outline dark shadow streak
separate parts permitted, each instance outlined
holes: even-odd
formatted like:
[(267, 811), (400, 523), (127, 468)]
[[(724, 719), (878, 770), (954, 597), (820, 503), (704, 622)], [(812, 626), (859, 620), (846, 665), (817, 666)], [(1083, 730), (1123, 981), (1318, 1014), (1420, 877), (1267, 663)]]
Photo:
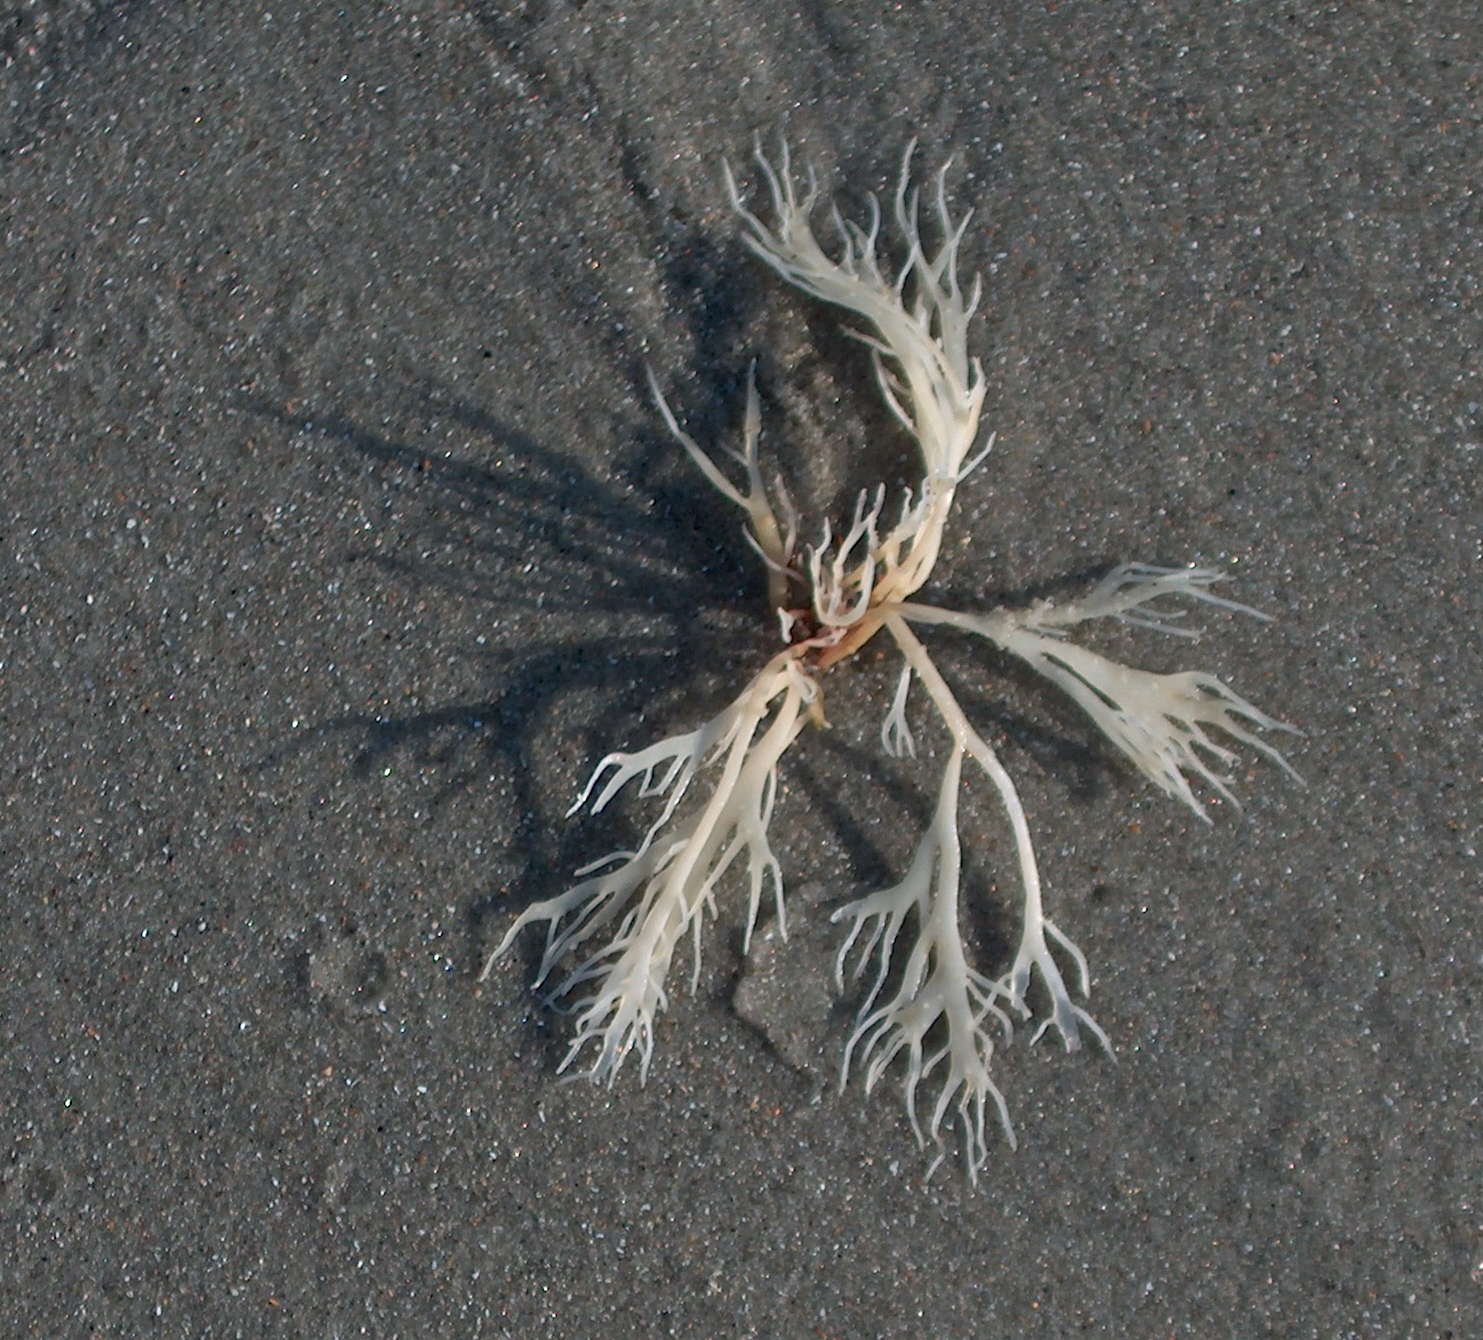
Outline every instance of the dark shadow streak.
[[(330, 440), (361, 459), (416, 474), (427, 487), (420, 500), (427, 513), (420, 539), (458, 539), (459, 567), (358, 551), (345, 555), (519, 615), (533, 616), (508, 645), (483, 651), (495, 692), (480, 701), (452, 703), (406, 716), (352, 713), (326, 719), (259, 761), (260, 768), (276, 767), (327, 737), (356, 736), (355, 773), (370, 778), (394, 755), (446, 774), (433, 802), (437, 808), (493, 771), (509, 780), (517, 818), (505, 846), (521, 855), (522, 872), (511, 886), (478, 898), (468, 910), (473, 968), (484, 962), (483, 924), (490, 916), (560, 891), (592, 852), (628, 846), (635, 830), (617, 814), (600, 816), (576, 828), (553, 821), (549, 797), (537, 792), (531, 761), (555, 709), (574, 693), (600, 690), (602, 709), (588, 732), (591, 764), (660, 704), (667, 715), (672, 704), (655, 686), (672, 681), (676, 703), (695, 693), (688, 667), (700, 666), (740, 685), (744, 672), (727, 673), (728, 661), (759, 648), (767, 631), (760, 571), (742, 544), (736, 511), (701, 484), (680, 478), (627, 489), (610, 484), (469, 404), (423, 392), (428, 412), (454, 419), (497, 446), (494, 465), (435, 458), (369, 430), (345, 414), (288, 411), (282, 404), (242, 396), (239, 409)], [(600, 610), (608, 627), (625, 616), (642, 619), (643, 631), (544, 642), (539, 634), (543, 590), (560, 591), (573, 610)], [(645, 451), (675, 453), (673, 443), (655, 436)]]

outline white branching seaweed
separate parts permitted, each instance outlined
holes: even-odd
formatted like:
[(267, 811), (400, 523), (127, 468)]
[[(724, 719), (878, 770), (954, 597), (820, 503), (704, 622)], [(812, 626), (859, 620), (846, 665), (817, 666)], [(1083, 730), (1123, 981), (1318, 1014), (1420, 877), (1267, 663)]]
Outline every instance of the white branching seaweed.
[[(697, 731), (672, 738), (636, 754), (612, 754), (598, 765), (578, 807), (612, 768), (592, 807), (599, 810), (630, 781), (641, 778), (640, 795), (665, 795), (663, 811), (636, 851), (615, 853), (577, 873), (582, 881), (560, 896), (534, 904), (523, 913), (491, 956), (484, 974), (527, 924), (548, 923), (547, 942), (536, 985), (551, 983), (547, 998), (557, 1004), (594, 985), (592, 994), (579, 997), (575, 1037), (560, 1069), (567, 1070), (592, 1043), (598, 1049), (587, 1070), (594, 1079), (611, 1081), (630, 1052), (637, 1046), (642, 1079), (652, 1056), (654, 1018), (667, 1002), (665, 984), (675, 947), (689, 931), (698, 975), (704, 910), (714, 910), (714, 885), (739, 856), (745, 854), (750, 887), (747, 938), (759, 913), (764, 888), (770, 886), (780, 918), (783, 912), (781, 873), (766, 836), (775, 797), (777, 764), (803, 725), (802, 709), (817, 698), (816, 685), (786, 652), (774, 658), (728, 708)], [(711, 766), (719, 771), (704, 807), (682, 821), (672, 822), (676, 807), (698, 771)]]
[[(1011, 1037), (1011, 1022), (997, 1001), (1010, 998), (1003, 984), (990, 981), (968, 963), (959, 928), (961, 853), (957, 814), (964, 747), (954, 744), (943, 776), (936, 814), (902, 883), (847, 905), (835, 918), (854, 917), (854, 925), (839, 953), (835, 974), (843, 991), (847, 958), (869, 924), (854, 976), (858, 980), (873, 957), (876, 971), (845, 1053), (842, 1072), (847, 1075), (854, 1060), (864, 1069), (866, 1091), (873, 1090), (897, 1056), (905, 1054), (904, 1088), (909, 1119), (919, 1142), (925, 1141), (916, 1101), (917, 1088), (940, 1070), (944, 1072), (928, 1125), (935, 1136), (955, 1106), (963, 1129), (965, 1164), (974, 1178), (987, 1157), (986, 1108), (991, 1099), (1012, 1146), (1015, 1142), (1006, 1104), (989, 1071), (994, 1045), (984, 1025), (991, 1015)], [(910, 918), (915, 936), (910, 949), (898, 954), (898, 939)], [(877, 1005), (897, 960), (903, 958), (891, 997)]]
[[(668, 428), (713, 487), (744, 512), (747, 540), (762, 558), (784, 645), (729, 706), (703, 726), (636, 752), (604, 757), (573, 808), (600, 811), (625, 789), (660, 806), (636, 851), (615, 853), (581, 871), (572, 889), (527, 908), (491, 954), (484, 975), (527, 925), (547, 926), (537, 983), (552, 1004), (575, 1013), (575, 1031), (561, 1070), (579, 1065), (594, 1080), (611, 1082), (634, 1050), (645, 1077), (674, 952), (688, 934), (698, 980), (703, 926), (723, 875), (739, 861), (746, 871), (748, 938), (768, 894), (785, 929), (783, 876), (768, 839), (780, 761), (810, 719), (822, 723), (823, 674), (882, 632), (898, 647), (905, 664), (880, 734), (889, 754), (916, 756), (906, 710), (915, 684), (923, 690), (950, 742), (936, 809), (903, 881), (840, 907), (834, 919), (851, 923), (835, 967), (840, 986), (868, 979), (855, 1028), (845, 1048), (841, 1086), (858, 1067), (869, 1092), (899, 1065), (912, 1129), (944, 1150), (946, 1130), (957, 1121), (966, 1171), (975, 1182), (988, 1157), (986, 1125), (991, 1108), (1014, 1144), (1007, 1106), (991, 1075), (995, 1028), (1012, 1037), (1012, 1020), (1032, 1018), (1031, 989), (1037, 979), (1049, 1005), (1033, 1036), (1053, 1027), (1069, 1052), (1089, 1033), (1111, 1052), (1105, 1033), (1073, 998), (1062, 964), (1083, 999), (1091, 987), (1085, 956), (1048, 916), (1027, 817), (1013, 781), (990, 744), (976, 731), (914, 629), (942, 624), (988, 640), (1063, 690), (1148, 779), (1209, 823), (1197, 787), (1232, 803), (1233, 744), (1250, 746), (1297, 779), (1286, 759), (1260, 732), (1292, 730), (1207, 673), (1154, 674), (1126, 666), (1068, 640), (1068, 631), (1103, 618), (1188, 639), (1178, 599), (1266, 618), (1213, 592), (1223, 573), (1205, 568), (1118, 567), (1080, 600), (969, 614), (912, 600), (932, 575), (957, 487), (994, 446), (992, 436), (975, 452), (985, 388), (981, 364), (968, 356), (968, 324), (981, 296), (977, 278), (965, 295), (956, 268), (968, 216), (954, 220), (946, 200), (946, 167), (937, 174), (929, 208), (935, 250), (924, 241), (908, 148), (890, 211), (906, 256), (893, 271), (880, 258), (882, 210), (872, 197), (865, 228), (830, 213), (839, 240), (832, 257), (812, 232), (818, 186), (799, 192), (785, 144), (778, 167), (756, 153), (771, 204), (771, 225), (752, 212), (728, 167), (727, 185), (751, 250), (785, 280), (856, 318), (886, 404), (920, 449), (924, 479), (902, 502), (895, 525), (884, 524), (885, 487), (862, 493), (842, 534), (825, 525), (818, 545), (800, 545), (798, 516), (780, 484), (769, 490), (759, 462), (760, 405), (749, 377), (742, 447), (726, 453), (746, 478), (741, 487), (681, 428), (651, 373), (652, 392)], [(1020, 941), (1013, 960), (997, 979), (972, 966), (962, 934), (963, 873), (958, 811), (965, 759), (990, 783), (1012, 831), (1022, 894)]]

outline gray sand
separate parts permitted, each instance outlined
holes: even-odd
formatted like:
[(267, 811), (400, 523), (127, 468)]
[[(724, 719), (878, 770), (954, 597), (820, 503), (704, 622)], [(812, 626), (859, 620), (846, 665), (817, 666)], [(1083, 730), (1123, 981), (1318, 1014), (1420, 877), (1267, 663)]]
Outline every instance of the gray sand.
[[(0, 555), (0, 861), (6, 967), (0, 981), (0, 1302), (13, 1335), (1459, 1337), (1483, 1333), (1479, 719), (1483, 33), (1472, 5), (808, 4), (179, 3), (7, 5), (1, 50)], [(951, 1163), (929, 1182), (896, 1093), (833, 1086), (849, 1014), (828, 995), (834, 903), (899, 873), (934, 792), (935, 767), (883, 761), (875, 737), (895, 667), (870, 657), (831, 686), (831, 731), (806, 740), (785, 776), (775, 834), (799, 908), (795, 940), (740, 957), (736, 903), (723, 905), (694, 998), (678, 973), (647, 1087), (557, 1083), (567, 1028), (530, 997), (531, 942), (477, 984), (481, 959), (519, 910), (635, 831), (641, 812), (562, 819), (596, 758), (689, 725), (721, 704), (773, 635), (735, 518), (692, 474), (646, 398), (646, 361), (702, 442), (736, 429), (747, 362), (758, 358), (767, 437), (819, 516), (901, 462), (860, 348), (744, 253), (719, 167), (783, 128), (848, 207), (888, 184), (910, 135), (975, 213), (964, 258), (988, 283), (977, 340), (999, 447), (965, 489), (935, 589), (971, 605), (1068, 589), (1121, 560), (1225, 565), (1270, 626), (1208, 612), (1200, 646), (1129, 638), (1140, 664), (1208, 668), (1308, 732), (1291, 751), (1306, 791), (1262, 763), (1237, 777), (1248, 810), (1205, 829), (1097, 747), (1073, 712), (951, 638), (943, 660), (1024, 788), (1058, 919), (1086, 950), (1115, 1059), (1015, 1041), (999, 1068), (1021, 1144), (997, 1150), (976, 1193)], [(1011, 847), (989, 793), (967, 800), (977, 940), (988, 959), (1005, 948)]]

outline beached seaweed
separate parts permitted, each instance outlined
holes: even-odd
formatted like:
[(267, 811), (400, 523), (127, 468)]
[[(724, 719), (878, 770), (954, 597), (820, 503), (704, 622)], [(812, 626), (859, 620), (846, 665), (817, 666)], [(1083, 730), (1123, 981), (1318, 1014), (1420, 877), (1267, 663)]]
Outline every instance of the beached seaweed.
[[(1049, 1006), (1034, 1035), (1053, 1028), (1069, 1052), (1088, 1034), (1109, 1041), (1071, 992), (1087, 997), (1090, 977), (1083, 953), (1048, 915), (1028, 821), (1013, 781), (934, 663), (917, 631), (942, 624), (987, 640), (1063, 690), (1146, 778), (1210, 822), (1197, 787), (1232, 803), (1233, 744), (1247, 745), (1295, 776), (1283, 755), (1260, 732), (1291, 730), (1206, 673), (1151, 674), (1070, 642), (1070, 631), (1101, 618), (1185, 637), (1180, 600), (1265, 617), (1214, 593), (1222, 574), (1209, 568), (1118, 567), (1081, 599), (972, 614), (914, 600), (933, 572), (957, 489), (995, 444), (979, 440), (985, 374), (968, 352), (968, 325), (982, 293), (978, 279), (964, 292), (957, 259), (969, 217), (954, 219), (946, 199), (946, 167), (937, 173), (925, 210), (906, 154), (890, 213), (905, 258), (893, 269), (881, 257), (882, 210), (873, 198), (863, 227), (829, 211), (838, 241), (831, 256), (814, 236), (817, 184), (799, 186), (785, 145), (778, 165), (756, 154), (770, 203), (769, 223), (753, 211), (728, 168), (727, 184), (749, 248), (786, 281), (857, 319), (853, 331), (869, 349), (884, 401), (918, 446), (924, 476), (887, 523), (885, 487), (863, 493), (840, 534), (826, 523), (818, 544), (800, 543), (800, 522), (786, 493), (765, 483), (759, 459), (760, 400), (749, 381), (741, 448), (727, 453), (743, 485), (684, 432), (651, 374), (653, 394), (668, 428), (713, 487), (745, 513), (747, 536), (763, 562), (783, 645), (727, 707), (698, 729), (601, 760), (573, 809), (601, 810), (628, 788), (659, 810), (635, 850), (614, 853), (580, 872), (573, 888), (527, 908), (491, 953), (485, 975), (527, 925), (545, 925), (547, 940), (536, 983), (550, 1003), (575, 1014), (574, 1035), (562, 1066), (610, 1083), (632, 1053), (646, 1075), (675, 949), (689, 936), (698, 973), (703, 928), (725, 872), (739, 862), (748, 894), (745, 932), (749, 938), (766, 894), (785, 928), (784, 878), (768, 837), (780, 761), (811, 720), (821, 722), (825, 673), (881, 634), (895, 644), (905, 663), (881, 733), (889, 753), (916, 754), (906, 709), (914, 686), (922, 690), (949, 742), (934, 815), (901, 882), (841, 906), (834, 919), (849, 926), (835, 966), (840, 987), (865, 981), (857, 1022), (845, 1048), (841, 1084), (858, 1069), (868, 1090), (899, 1068), (913, 1130), (940, 1147), (956, 1123), (967, 1173), (976, 1181), (987, 1157), (986, 1118), (992, 1108), (1013, 1145), (1008, 1108), (990, 1073), (996, 1037), (1032, 1015), (1031, 984), (1038, 978)], [(963, 937), (959, 802), (965, 762), (989, 781), (1012, 831), (1022, 892), (1020, 939), (1012, 962), (995, 978), (972, 966)]]

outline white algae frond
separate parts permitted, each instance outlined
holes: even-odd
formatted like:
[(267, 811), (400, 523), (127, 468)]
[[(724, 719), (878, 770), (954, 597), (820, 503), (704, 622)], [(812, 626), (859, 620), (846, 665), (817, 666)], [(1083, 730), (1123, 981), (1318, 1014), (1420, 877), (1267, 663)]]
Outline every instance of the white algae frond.
[[(742, 449), (726, 453), (746, 478), (741, 486), (680, 427), (651, 374), (652, 391), (668, 428), (714, 488), (745, 513), (747, 536), (764, 563), (784, 646), (722, 712), (696, 730), (601, 760), (575, 808), (602, 809), (627, 788), (659, 810), (636, 850), (611, 855), (579, 872), (573, 888), (527, 908), (491, 954), (484, 975), (527, 925), (544, 924), (547, 938), (537, 982), (551, 1002), (575, 1014), (575, 1032), (563, 1065), (610, 1083), (632, 1052), (645, 1076), (675, 951), (688, 936), (698, 974), (703, 926), (723, 876), (735, 864), (744, 872), (749, 937), (766, 895), (784, 925), (784, 884), (768, 835), (780, 761), (810, 721), (822, 722), (823, 678), (828, 669), (882, 633), (904, 657), (901, 676), (881, 730), (883, 747), (896, 756), (917, 754), (906, 706), (919, 685), (948, 740), (935, 813), (901, 882), (842, 906), (834, 919), (848, 924), (835, 974), (864, 991), (857, 1022), (845, 1048), (841, 1084), (857, 1069), (867, 1090), (899, 1071), (913, 1130), (941, 1148), (956, 1124), (967, 1171), (975, 1182), (988, 1156), (986, 1121), (991, 1108), (1013, 1144), (1009, 1112), (991, 1073), (995, 1038), (1032, 1016), (1031, 983), (1037, 976), (1049, 1007), (1034, 1035), (1053, 1028), (1069, 1052), (1089, 1033), (1110, 1051), (1107, 1038), (1071, 992), (1087, 997), (1090, 978), (1083, 953), (1048, 916), (1028, 822), (1012, 778), (963, 710), (916, 631), (942, 624), (986, 639), (1061, 689), (1150, 781), (1210, 822), (1196, 787), (1236, 803), (1230, 787), (1236, 745), (1246, 745), (1297, 776), (1262, 732), (1291, 730), (1206, 673), (1154, 674), (1121, 664), (1068, 640), (1078, 626), (1103, 618), (1186, 638), (1180, 599), (1263, 617), (1214, 593), (1220, 571), (1125, 565), (1077, 601), (974, 613), (943, 609), (913, 599), (932, 575), (957, 488), (994, 445), (979, 439), (985, 377), (968, 350), (968, 324), (981, 296), (977, 279), (966, 294), (957, 277), (958, 250), (969, 218), (953, 219), (939, 171), (928, 209), (936, 249), (924, 242), (908, 149), (890, 213), (906, 258), (893, 270), (878, 255), (883, 213), (873, 198), (864, 228), (830, 211), (838, 242), (831, 257), (812, 232), (818, 187), (799, 190), (785, 145), (777, 167), (756, 154), (770, 200), (769, 223), (752, 211), (728, 169), (727, 184), (751, 250), (786, 281), (855, 318), (851, 329), (869, 346), (884, 402), (919, 447), (924, 478), (887, 525), (884, 487), (862, 493), (842, 534), (825, 525), (818, 545), (799, 545), (799, 520), (782, 489), (769, 492), (759, 462), (760, 402), (749, 381)], [(962, 933), (963, 886), (959, 802), (965, 764), (987, 779), (1013, 835), (1022, 892), (1021, 937), (1013, 960), (997, 978), (972, 965)]]

